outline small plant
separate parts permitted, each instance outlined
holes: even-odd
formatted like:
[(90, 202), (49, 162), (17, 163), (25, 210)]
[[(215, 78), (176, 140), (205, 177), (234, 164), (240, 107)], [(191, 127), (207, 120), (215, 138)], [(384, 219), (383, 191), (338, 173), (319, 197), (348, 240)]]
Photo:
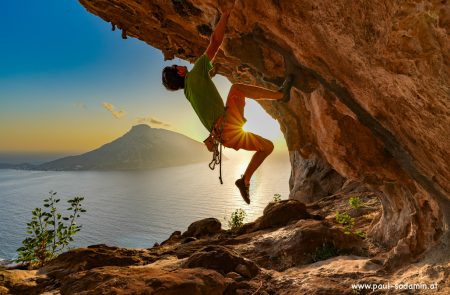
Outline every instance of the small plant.
[(350, 215), (346, 213), (342, 213), (336, 212), (336, 221), (344, 226), (344, 233), (347, 234), (351, 234), (355, 220)]
[(354, 234), (364, 239), (366, 238), (366, 233), (363, 231), (359, 229), (357, 230), (356, 231), (355, 229)]
[(359, 229), (355, 230), (353, 228), (355, 223), (355, 219), (350, 216), (349, 214), (336, 212), (336, 220), (338, 223), (343, 225), (345, 234), (353, 234), (362, 238), (366, 238), (366, 233)]
[(357, 196), (353, 197), (350, 197), (349, 202), (350, 207), (356, 209), (360, 208), (362, 206), (362, 202), (360, 198)]
[(353, 224), (354, 222), (354, 218), (353, 218), (347, 213), (342, 213), (336, 212), (336, 221), (340, 224), (344, 225), (349, 224)]
[(319, 249), (318, 247), (312, 257), (312, 260), (315, 262), (328, 259), (332, 257), (336, 256), (339, 254), (337, 249), (332, 245), (327, 243), (324, 243)]
[(274, 193), (273, 202), (277, 203), (275, 202), (280, 202), (281, 200), (281, 194), (277, 193), (275, 195)]
[(240, 209), (237, 209), (232, 213), (230, 218), (228, 221), (228, 225), (231, 230), (234, 230), (239, 228), (243, 226), (245, 217), (246, 217), (246, 212), (242, 209), (238, 208)]
[(73, 236), (81, 230), (81, 225), (77, 225), (76, 220), (80, 217), (80, 213), (87, 212), (80, 204), (85, 199), (82, 197), (76, 197), (67, 201), (70, 206), (67, 210), (69, 215), (65, 216), (58, 212), (56, 205), (61, 200), (56, 197), (57, 192), (50, 192), (50, 197), (44, 200), (44, 208), (35, 208), (32, 212), (32, 219), (27, 225), (27, 231), (28, 237), (22, 242), (23, 246), (17, 249), (18, 255), (17, 262), (26, 262), (30, 263), (30, 267), (40, 267), (63, 251), (73, 240)]

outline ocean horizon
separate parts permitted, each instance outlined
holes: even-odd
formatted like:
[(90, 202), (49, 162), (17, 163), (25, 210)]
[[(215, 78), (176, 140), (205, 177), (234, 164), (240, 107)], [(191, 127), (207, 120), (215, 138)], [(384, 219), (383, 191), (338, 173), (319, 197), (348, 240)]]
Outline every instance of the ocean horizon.
[(66, 152), (0, 152), (0, 164), (31, 164), (35, 165), (42, 164), (46, 162), (55, 160), (63, 157), (76, 155), (84, 153), (82, 152), (70, 152), (72, 153)]

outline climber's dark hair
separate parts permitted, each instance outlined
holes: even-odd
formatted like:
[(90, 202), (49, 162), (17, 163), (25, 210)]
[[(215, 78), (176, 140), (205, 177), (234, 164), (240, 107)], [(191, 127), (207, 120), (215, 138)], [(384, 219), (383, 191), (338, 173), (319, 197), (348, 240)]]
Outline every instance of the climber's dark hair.
[(163, 69), (162, 74), (162, 82), (166, 89), (173, 91), (184, 88), (185, 77), (178, 74), (177, 65), (171, 65), (173, 66), (168, 66)]

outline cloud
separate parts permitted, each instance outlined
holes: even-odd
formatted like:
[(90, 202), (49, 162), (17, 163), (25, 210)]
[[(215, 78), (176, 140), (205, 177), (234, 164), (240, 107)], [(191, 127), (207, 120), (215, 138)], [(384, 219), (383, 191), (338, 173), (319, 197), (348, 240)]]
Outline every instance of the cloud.
[(120, 110), (116, 110), (115, 106), (109, 103), (105, 102), (103, 102), (102, 105), (105, 109), (109, 111), (116, 119), (121, 119), (124, 115), (125, 117), (125, 112)]
[(87, 110), (87, 106), (82, 102), (75, 102), (74, 105), (76, 108), (84, 110)]
[(147, 118), (137, 118), (136, 121), (137, 123), (142, 124), (147, 123)]
[(153, 127), (161, 127), (159, 126), (166, 127), (170, 127), (171, 125), (167, 123), (161, 121), (153, 117), (148, 117), (146, 118), (137, 118), (137, 123), (146, 124), (148, 124), (152, 126)]
[(157, 125), (162, 125), (165, 124), (161, 121), (157, 120), (154, 118), (149, 118), (149, 122), (154, 124)]

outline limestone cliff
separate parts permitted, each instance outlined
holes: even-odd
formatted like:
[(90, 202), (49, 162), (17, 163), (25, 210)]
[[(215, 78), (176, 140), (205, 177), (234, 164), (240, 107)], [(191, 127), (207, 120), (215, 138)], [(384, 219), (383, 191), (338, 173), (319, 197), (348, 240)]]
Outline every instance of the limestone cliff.
[[(355, 180), (379, 193), (383, 210), (381, 217), (372, 224), (369, 236), (391, 250), (386, 263), (391, 264), (417, 257), (437, 245), (448, 256), (450, 212), (450, 40), (450, 6), (447, 0), (376, 0), (372, 1), (276, 0), (238, 0), (230, 19), (226, 39), (216, 59), (217, 72), (227, 77), (232, 82), (248, 83), (274, 88), (280, 85), (286, 72), (297, 74), (293, 98), (288, 105), (263, 101), (262, 106), (278, 121), (287, 141), (292, 161), (291, 197), (309, 201), (338, 192), (344, 183)], [(122, 30), (122, 36), (136, 37), (154, 47), (161, 49), (166, 60), (177, 57), (191, 61), (203, 53), (208, 44), (208, 38), (220, 15), (218, 0), (151, 0), (79, 0), (89, 11)]]
[[(345, 180), (356, 180), (379, 192), (384, 211), (379, 221), (373, 224), (369, 235), (392, 250), (390, 258), (407, 258), (419, 255), (440, 241), (448, 248), (450, 213), (450, 87), (450, 6), (447, 0), (406, 1), (320, 1), (238, 0), (230, 19), (226, 39), (216, 60), (217, 71), (231, 81), (274, 87), (279, 86), (286, 72), (293, 72), (297, 75), (294, 96), (288, 106), (264, 101), (261, 105), (279, 122), (290, 150), (292, 166), (291, 197), (309, 201), (315, 193), (323, 196), (338, 192)], [(192, 61), (202, 54), (208, 44), (208, 37), (220, 15), (217, 0), (188, 1), (184, 0), (161, 1), (117, 0), (79, 0), (87, 9), (122, 30), (122, 36), (136, 37), (161, 50), (167, 60), (177, 57)]]

